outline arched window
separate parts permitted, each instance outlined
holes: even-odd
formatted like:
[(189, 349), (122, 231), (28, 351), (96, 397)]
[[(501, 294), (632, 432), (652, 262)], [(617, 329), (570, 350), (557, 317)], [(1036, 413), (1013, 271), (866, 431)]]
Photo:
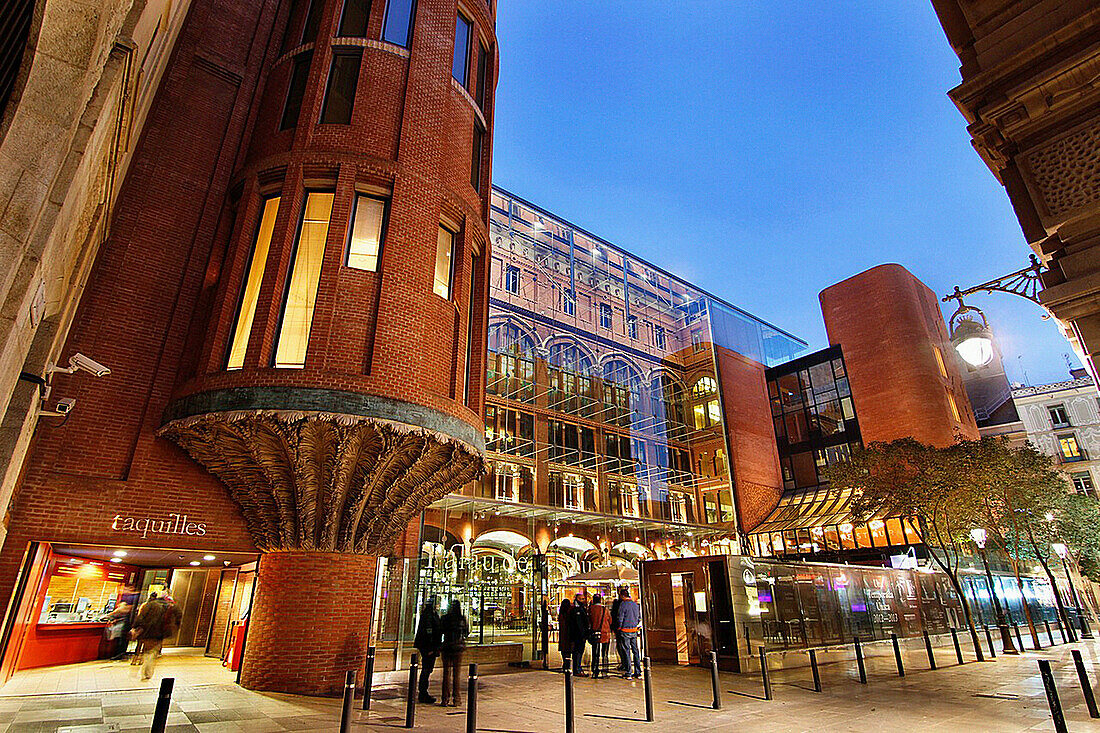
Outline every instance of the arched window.
[(692, 388), (692, 392), (693, 398), (698, 399), (717, 392), (717, 386), (716, 382), (712, 377), (704, 376), (696, 381)]

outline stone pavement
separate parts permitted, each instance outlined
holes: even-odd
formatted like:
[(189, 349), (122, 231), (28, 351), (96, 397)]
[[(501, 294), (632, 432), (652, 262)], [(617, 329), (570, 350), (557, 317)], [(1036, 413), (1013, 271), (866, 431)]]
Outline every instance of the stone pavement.
[[(906, 677), (898, 678), (889, 645), (867, 645), (868, 685), (860, 685), (852, 659), (822, 665), (823, 693), (813, 693), (808, 668), (778, 670), (773, 673), (774, 700), (764, 701), (759, 675), (721, 673), (722, 710), (712, 710), (708, 669), (658, 666), (654, 668), (655, 723), (645, 723), (642, 683), (618, 679), (576, 679), (576, 731), (766, 730), (770, 733), (856, 731), (1004, 731), (1053, 730), (1036, 662), (1040, 657), (1052, 660), (1069, 731), (1100, 731), (1100, 720), (1089, 720), (1069, 650), (1080, 647), (1095, 685), (1100, 669), (1100, 642), (1087, 642), (956, 666), (952, 650), (937, 649), (938, 670), (929, 670), (924, 652), (906, 652)], [(340, 701), (250, 692), (234, 685), (212, 684), (177, 689), (168, 722), (168, 731), (339, 731)], [(114, 692), (0, 698), (0, 731), (85, 733), (149, 730), (156, 694), (148, 689)], [(478, 729), (494, 733), (520, 733), (564, 730), (563, 674), (530, 669), (480, 677)], [(353, 731), (391, 731), (404, 725), (404, 702), (398, 689), (376, 689), (371, 711), (363, 712), (357, 699)], [(419, 705), (415, 728), (424, 731), (455, 732), (466, 730), (464, 709)]]

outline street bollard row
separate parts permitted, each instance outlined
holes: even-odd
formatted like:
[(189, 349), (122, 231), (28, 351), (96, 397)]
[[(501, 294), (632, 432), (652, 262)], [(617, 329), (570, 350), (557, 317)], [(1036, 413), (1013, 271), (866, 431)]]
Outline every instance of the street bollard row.
[(161, 683), (157, 701), (154, 712), (151, 728), (151, 733), (164, 733), (166, 726), (174, 684), (174, 678), (163, 678)]

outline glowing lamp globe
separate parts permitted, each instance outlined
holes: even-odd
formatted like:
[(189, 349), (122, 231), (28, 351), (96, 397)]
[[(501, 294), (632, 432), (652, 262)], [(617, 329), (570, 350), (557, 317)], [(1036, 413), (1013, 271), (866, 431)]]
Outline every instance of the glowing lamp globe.
[(1068, 550), (1067, 546), (1063, 543), (1052, 543), (1052, 548), (1058, 556), (1062, 559), (1066, 559), (1068, 555)]
[(992, 333), (986, 324), (968, 318), (958, 319), (952, 335), (952, 342), (962, 359), (971, 366), (978, 367), (985, 366), (991, 362), (994, 355)]

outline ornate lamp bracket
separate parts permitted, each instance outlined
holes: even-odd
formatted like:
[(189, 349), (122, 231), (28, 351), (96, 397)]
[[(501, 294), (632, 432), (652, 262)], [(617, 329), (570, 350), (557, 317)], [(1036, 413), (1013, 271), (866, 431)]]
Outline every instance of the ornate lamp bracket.
[(997, 291), (1017, 295), (1040, 305), (1038, 293), (1042, 286), (1040, 278), (1043, 266), (1033, 253), (1030, 257), (1030, 266), (987, 282), (962, 290), (957, 285), (953, 292), (943, 297), (941, 302), (947, 302), (953, 299), (957, 300), (960, 306), (955, 315), (978, 309), (964, 305), (963, 297), (976, 292), (990, 292)]

